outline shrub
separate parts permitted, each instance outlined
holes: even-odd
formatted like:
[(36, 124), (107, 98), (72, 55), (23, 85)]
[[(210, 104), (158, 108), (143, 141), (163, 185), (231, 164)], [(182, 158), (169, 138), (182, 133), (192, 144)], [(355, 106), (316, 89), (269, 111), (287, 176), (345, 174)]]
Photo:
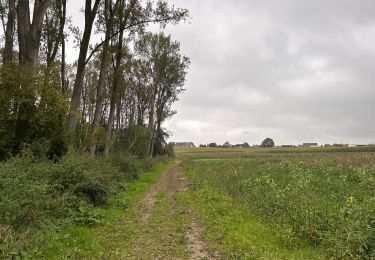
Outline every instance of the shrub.
[(84, 171), (79, 170), (81, 169), (67, 168), (69, 169), (63, 169), (63, 171), (59, 170), (61, 169), (54, 171), (51, 176), (50, 185), (60, 190), (60, 194), (71, 188), (75, 187), (79, 183), (87, 181), (87, 177)]
[(88, 199), (88, 201), (96, 206), (101, 206), (107, 204), (108, 200), (108, 192), (106, 188), (102, 185), (98, 183), (92, 182), (83, 182), (85, 183), (80, 183), (75, 186), (74, 190), (74, 194), (78, 196), (81, 196), (87, 199)]
[(150, 131), (146, 126), (138, 125), (136, 126), (131, 126), (128, 128), (120, 131), (115, 135), (114, 150), (116, 152), (126, 154), (131, 154), (143, 158), (148, 157), (149, 154), (148, 149), (148, 144), (150, 136)]
[(117, 155), (112, 156), (112, 160), (115, 165), (119, 168), (119, 170), (127, 180), (134, 180), (139, 178), (139, 174), (142, 170), (142, 164), (140, 160), (136, 157), (131, 156), (123, 157), (121, 155), (117, 154)]
[[(154, 166), (153, 160), (141, 160), (135, 157), (125, 157), (118, 155), (107, 159), (98, 157), (94, 159), (87, 155), (71, 153), (54, 162), (46, 160), (36, 160), (36, 154), (42, 155), (47, 147), (45, 142), (35, 142), (32, 153), (30, 145), (23, 149), (22, 156), (14, 157), (0, 164), (0, 244), (5, 243), (5, 249), (27, 250), (40, 240), (47, 229), (49, 234), (54, 232), (57, 223), (73, 222), (80, 225), (91, 226), (100, 224), (102, 220), (100, 214), (95, 213), (98, 207), (106, 205), (112, 195), (125, 190), (125, 182), (134, 179), (145, 169)], [(7, 227), (11, 230), (12, 240), (9, 239), (8, 231)], [(126, 207), (126, 205), (119, 205), (119, 207)]]
[(91, 227), (99, 225), (103, 223), (103, 215), (94, 211), (89, 208), (82, 207), (74, 216), (73, 219), (73, 223), (74, 223), (81, 226), (86, 226)]
[(0, 67), (0, 160), (9, 159), (10, 155), (18, 154), (26, 144), (34, 152), (37, 157), (47, 156), (54, 160), (63, 156), (66, 152), (66, 141), (65, 137), (66, 127), (66, 118), (68, 110), (68, 99), (62, 94), (59, 85), (59, 71), (57, 66), (51, 70), (51, 74), (48, 82), (42, 68), (25, 68), (17, 66), (5, 67)]

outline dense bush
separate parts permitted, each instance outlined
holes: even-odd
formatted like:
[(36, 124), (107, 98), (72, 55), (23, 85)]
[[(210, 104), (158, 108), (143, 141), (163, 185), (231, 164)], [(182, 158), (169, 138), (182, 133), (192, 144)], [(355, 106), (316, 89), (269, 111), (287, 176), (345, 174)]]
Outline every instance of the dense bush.
[(81, 196), (88, 199), (89, 202), (96, 206), (99, 206), (107, 204), (108, 200), (108, 192), (106, 188), (107, 187), (105, 187), (99, 183), (95, 182), (84, 182), (76, 185), (74, 189), (74, 194), (78, 196)]
[[(56, 163), (46, 160), (36, 160), (33, 153), (26, 149), (21, 156), (12, 158), (0, 164), (0, 248), (22, 250), (35, 243), (42, 235), (38, 232), (46, 228), (50, 234), (58, 222), (72, 221), (73, 223), (91, 226), (100, 223), (100, 216), (94, 215), (89, 209), (93, 207), (103, 206), (108, 203), (112, 195), (124, 190), (124, 182), (134, 179), (143, 171), (152, 168), (156, 162), (152, 160), (141, 160), (134, 157), (126, 158), (120, 155), (108, 158), (92, 158), (85, 155), (69, 154)], [(34, 151), (46, 149), (43, 145), (35, 144)]]
[(134, 155), (143, 158), (148, 157), (149, 153), (148, 152), (148, 145), (150, 137), (150, 133), (149, 129), (145, 126), (141, 125), (135, 125), (117, 132), (114, 143), (114, 150), (119, 153), (125, 153)]
[(46, 157), (52, 160), (56, 160), (67, 153), (67, 149), (66, 119), (68, 112), (68, 99), (62, 95), (59, 83), (59, 74), (58, 67), (51, 68), (48, 79), (43, 68), (23, 68), (18, 66), (2, 67), (0, 69), (0, 160), (8, 159), (13, 155), (19, 153), (26, 146), (35, 152), (35, 156)]
[(375, 258), (375, 166), (373, 157), (354, 155), (349, 156), (343, 155), (337, 158), (326, 157), (322, 156), (316, 160), (300, 154), (299, 160), (277, 160), (269, 158), (217, 159), (197, 160), (192, 163), (193, 169), (199, 173), (198, 177), (200, 181), (209, 183), (231, 195), (249, 207), (253, 213), (261, 219), (265, 218), (292, 230), (294, 235), (308, 240), (311, 245), (325, 249), (328, 255), (337, 259), (371, 259)]

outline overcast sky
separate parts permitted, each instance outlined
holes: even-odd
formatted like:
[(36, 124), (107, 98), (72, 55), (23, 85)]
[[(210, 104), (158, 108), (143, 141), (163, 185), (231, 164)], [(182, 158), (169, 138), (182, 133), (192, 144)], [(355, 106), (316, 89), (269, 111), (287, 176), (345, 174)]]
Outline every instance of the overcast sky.
[[(190, 23), (167, 27), (167, 32), (171, 33), (173, 38), (181, 42), (182, 52), (191, 58), (192, 63), (187, 77), (186, 90), (175, 107), (178, 112), (165, 126), (174, 133), (170, 141), (192, 141), (197, 144), (212, 142), (223, 143), (227, 140), (232, 143), (248, 142), (252, 144), (258, 144), (266, 137), (272, 137), (277, 144), (297, 144), (302, 142), (335, 143), (348, 143), (352, 144), (375, 143), (375, 0), (369, 0), (221, 0), (171, 0), (176, 6), (189, 8), (192, 18)], [(80, 14), (72, 14), (75, 22)]]

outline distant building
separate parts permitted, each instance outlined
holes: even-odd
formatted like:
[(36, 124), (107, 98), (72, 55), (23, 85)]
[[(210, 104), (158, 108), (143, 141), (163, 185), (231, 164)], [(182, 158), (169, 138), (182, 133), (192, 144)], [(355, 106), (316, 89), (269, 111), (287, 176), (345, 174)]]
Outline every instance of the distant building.
[(237, 144), (233, 146), (236, 148), (249, 148), (250, 147), (248, 143), (246, 142), (242, 144)]
[(224, 148), (230, 148), (233, 146), (227, 141), (221, 146)]
[(332, 144), (327, 144), (323, 146), (326, 147), (332, 147), (341, 148), (345, 148), (349, 147), (349, 144), (336, 144), (330, 145)]
[(350, 146), (347, 144), (334, 144), (333, 146), (336, 147), (347, 148)]
[(301, 146), (306, 147), (318, 147), (318, 143), (303, 143), (303, 145)]
[(175, 147), (193, 148), (195, 147), (194, 143), (192, 142), (171, 142), (170, 145), (173, 145)]

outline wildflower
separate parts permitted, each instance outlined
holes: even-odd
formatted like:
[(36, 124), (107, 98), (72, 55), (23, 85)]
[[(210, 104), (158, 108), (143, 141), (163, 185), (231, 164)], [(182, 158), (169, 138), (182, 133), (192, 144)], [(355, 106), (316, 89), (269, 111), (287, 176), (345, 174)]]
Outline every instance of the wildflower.
[(260, 178), (256, 178), (256, 182), (259, 183), (261, 182), (261, 179)]
[(354, 202), (354, 198), (355, 197), (351, 196), (347, 198), (347, 202), (349, 203), (353, 203)]

